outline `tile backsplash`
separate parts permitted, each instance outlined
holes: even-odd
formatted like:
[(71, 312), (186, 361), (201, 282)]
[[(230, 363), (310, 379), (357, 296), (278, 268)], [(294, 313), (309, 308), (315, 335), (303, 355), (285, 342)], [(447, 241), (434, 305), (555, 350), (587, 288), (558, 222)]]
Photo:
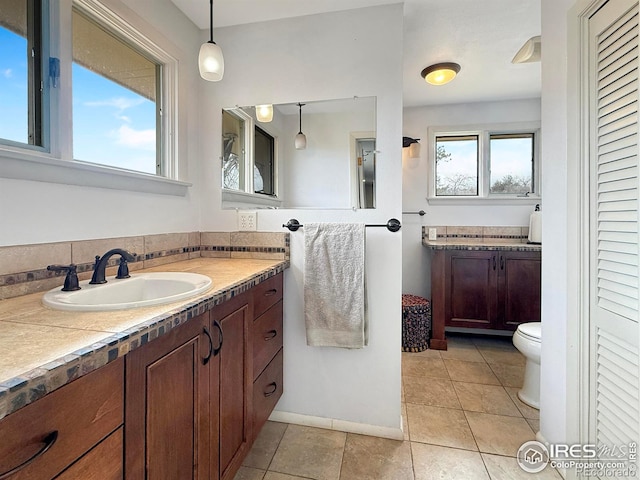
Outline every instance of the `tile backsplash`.
[(482, 243), (488, 241), (495, 243), (527, 243), (529, 230), (529, 226), (502, 226), (498, 227), (478, 226), (422, 226), (422, 235), (423, 239), (428, 238), (428, 234), (429, 228), (436, 228), (437, 237), (437, 241), (443, 241), (454, 242), (462, 240), (466, 243)]
[[(289, 233), (263, 232), (187, 232), (115, 238), (0, 247), (0, 300), (51, 289), (63, 284), (65, 273), (47, 271), (46, 266), (54, 264), (68, 265), (72, 263), (76, 264), (79, 278), (83, 280), (91, 277), (96, 255), (101, 255), (113, 248), (122, 248), (136, 254), (136, 261), (128, 263), (131, 271), (199, 257), (242, 258), (285, 260), (289, 258)], [(115, 256), (110, 260), (106, 275), (115, 275), (120, 257)]]

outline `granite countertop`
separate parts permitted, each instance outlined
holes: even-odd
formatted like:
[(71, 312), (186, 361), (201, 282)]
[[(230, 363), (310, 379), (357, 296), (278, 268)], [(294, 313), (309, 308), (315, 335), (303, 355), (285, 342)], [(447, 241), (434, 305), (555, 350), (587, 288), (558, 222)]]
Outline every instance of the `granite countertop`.
[(41, 300), (44, 292), (17, 297), (0, 301), (0, 419), (63, 385), (120, 357), (233, 296), (281, 272), (289, 266), (288, 261), (272, 260), (214, 258), (198, 258), (135, 271), (134, 273), (161, 271), (194, 272), (210, 276), (213, 283), (208, 291), (186, 300), (164, 305), (106, 312), (72, 312), (53, 310), (43, 306)]
[(521, 242), (508, 242), (492, 239), (466, 239), (462, 238), (433, 241), (423, 237), (422, 245), (426, 247), (435, 250), (459, 250), (482, 251), (541, 251), (543, 245), (539, 244), (532, 244)]

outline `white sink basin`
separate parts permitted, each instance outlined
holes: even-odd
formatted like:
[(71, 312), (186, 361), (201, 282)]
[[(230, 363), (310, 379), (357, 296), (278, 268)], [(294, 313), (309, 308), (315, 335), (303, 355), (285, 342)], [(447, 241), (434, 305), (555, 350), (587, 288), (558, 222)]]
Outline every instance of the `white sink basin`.
[(184, 272), (160, 272), (152, 273), (133, 274), (129, 279), (117, 279), (108, 276), (106, 284), (90, 285), (88, 280), (80, 282), (81, 290), (70, 292), (63, 292), (59, 287), (44, 294), (42, 301), (44, 305), (57, 310), (78, 311), (104, 311), (117, 310), (165, 304), (187, 299), (208, 290), (212, 283), (211, 278), (200, 274)]

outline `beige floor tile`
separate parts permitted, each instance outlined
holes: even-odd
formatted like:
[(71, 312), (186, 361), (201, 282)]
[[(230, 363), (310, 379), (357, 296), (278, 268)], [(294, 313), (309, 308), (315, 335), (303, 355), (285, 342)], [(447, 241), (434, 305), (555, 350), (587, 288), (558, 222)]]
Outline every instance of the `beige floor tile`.
[(514, 387), (521, 388), (524, 378), (524, 366), (502, 364), (496, 363), (498, 364), (489, 364), (490, 368), (503, 386), (508, 387)]
[(520, 417), (520, 412), (516, 407), (508, 394), (502, 386), (496, 385), (488, 385), (458, 382), (452, 382), (461, 405), (464, 410), (501, 415)]
[(503, 348), (491, 347), (486, 348), (480, 347), (478, 349), (481, 355), (487, 363), (499, 363), (503, 364), (524, 366), (526, 362), (526, 358), (517, 350), (508, 350)]
[(461, 409), (460, 403), (450, 380), (446, 379), (423, 377), (404, 377), (403, 381), (405, 393), (405, 402), (410, 403), (419, 404), (450, 408)]
[(413, 480), (413, 473), (410, 443), (405, 441), (398, 441), (369, 436), (348, 434), (345, 446), (340, 478), (346, 480)]
[(520, 446), (527, 441), (534, 440), (535, 435), (531, 428), (524, 418), (496, 415), (474, 412), (464, 412), (468, 421), (480, 451), (484, 453), (488, 453), (511, 456), (515, 457)]
[(473, 362), (485, 362), (485, 360), (476, 347), (471, 344), (454, 344), (448, 346), (447, 350), (440, 351), (440, 354), (443, 359), (449, 359)]
[(542, 480), (561, 480), (562, 478), (556, 470), (548, 466), (541, 472), (535, 474), (527, 473), (519, 467), (515, 458), (482, 453), (481, 455), (490, 476), (491, 480), (531, 480), (535, 479)]
[(335, 431), (296, 425), (289, 425), (287, 428), (269, 468), (270, 471), (292, 475), (312, 478), (316, 480), (339, 480), (340, 470), (346, 437), (346, 433)]
[(505, 387), (505, 389), (510, 396), (514, 403), (521, 413), (524, 418), (538, 420), (539, 418), (539, 410), (528, 405), (524, 403), (519, 399), (517, 395), (519, 388), (511, 387)]
[(402, 422), (403, 434), (403, 438), (408, 441), (410, 439), (409, 434), (409, 428), (407, 418), (407, 413), (406, 404), (402, 402), (401, 407)]
[(243, 464), (244, 466), (267, 470), (279, 444), (287, 428), (287, 424), (268, 421), (261, 430)]
[(478, 383), (492, 385), (500, 385), (500, 382), (486, 363), (472, 362), (468, 362), (456, 360), (446, 360), (445, 358), (444, 362), (450, 378), (454, 381), (473, 383)]
[(234, 478), (234, 480), (263, 480), (265, 474), (265, 470), (251, 468), (245, 466), (241, 466)]
[(539, 432), (540, 428), (540, 421), (536, 419), (531, 419), (525, 418), (527, 422), (535, 433)]
[(452, 480), (490, 480), (479, 453), (451, 448), (423, 444), (412, 442), (411, 446), (413, 457), (415, 476), (415, 480), (439, 480), (443, 479)]
[(420, 352), (403, 352), (409, 354), (412, 356), (422, 357), (433, 358), (440, 358), (440, 351), (438, 350), (431, 349), (427, 349)]
[(442, 359), (434, 357), (414, 356), (410, 353), (402, 353), (402, 375), (405, 376), (431, 377), (436, 378), (449, 378)]
[(410, 436), (411, 441), (421, 442), (470, 450), (477, 450), (477, 446), (463, 412), (459, 410), (413, 404), (407, 404), (407, 412)]
[(274, 472), (268, 471), (270, 472), (267, 472), (263, 480), (308, 480), (308, 478), (306, 477), (293, 476), (291, 475)]

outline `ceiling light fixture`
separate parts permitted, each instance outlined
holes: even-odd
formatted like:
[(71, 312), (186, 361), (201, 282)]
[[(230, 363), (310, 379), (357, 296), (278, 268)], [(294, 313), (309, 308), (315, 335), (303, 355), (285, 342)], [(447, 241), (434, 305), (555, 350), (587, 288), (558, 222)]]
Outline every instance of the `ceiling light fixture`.
[(271, 122), (273, 118), (273, 104), (265, 104), (263, 105), (256, 105), (255, 110), (256, 108), (256, 117), (259, 122), (266, 123)]
[(218, 81), (222, 80), (224, 73), (224, 60), (222, 50), (213, 40), (213, 0), (210, 0), (210, 40), (201, 46), (198, 59), (200, 74), (202, 78), (208, 81)]
[(525, 43), (516, 54), (510, 63), (516, 64), (523, 63), (529, 63), (541, 61), (541, 36), (534, 36), (525, 42)]
[(305, 104), (298, 103), (299, 109), (299, 133), (296, 135), (295, 140), (295, 148), (299, 150), (306, 149), (307, 142), (306, 137), (302, 132), (301, 125), (301, 109)]
[(421, 75), (427, 83), (434, 85), (443, 85), (454, 79), (459, 72), (461, 68), (459, 64), (447, 62), (448, 63), (439, 63), (427, 67), (422, 70)]

